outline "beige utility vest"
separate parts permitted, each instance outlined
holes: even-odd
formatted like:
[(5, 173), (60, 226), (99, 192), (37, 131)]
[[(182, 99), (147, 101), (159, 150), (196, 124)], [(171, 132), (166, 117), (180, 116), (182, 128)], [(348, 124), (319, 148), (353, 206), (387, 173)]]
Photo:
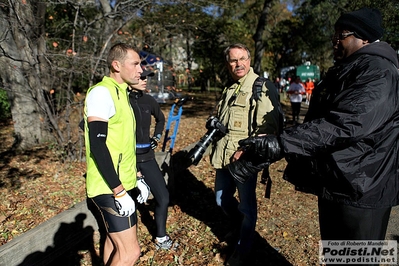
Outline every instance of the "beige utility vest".
[[(252, 88), (254, 82), (258, 76), (251, 68), (248, 74), (232, 85), (224, 90), (222, 97), (218, 105), (218, 109), (217, 116), (222, 124), (228, 128), (228, 134), (213, 144), (211, 155), (211, 163), (217, 169), (222, 168), (229, 164), (232, 156), (239, 146), (238, 141), (246, 138), (250, 135), (265, 134), (270, 134), (276, 131), (278, 125), (273, 125), (275, 120), (271, 123), (272, 119), (268, 119), (267, 114), (271, 112), (274, 108), (270, 100), (266, 94), (267, 89), (264, 85), (262, 95), (258, 101), (252, 100)], [(255, 127), (248, 125), (255, 120)], [(256, 109), (256, 115), (253, 114)]]

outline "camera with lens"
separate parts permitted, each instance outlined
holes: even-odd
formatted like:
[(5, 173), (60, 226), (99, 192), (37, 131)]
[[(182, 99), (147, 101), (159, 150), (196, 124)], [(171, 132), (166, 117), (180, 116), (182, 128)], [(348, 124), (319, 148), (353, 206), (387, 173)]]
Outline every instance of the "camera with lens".
[(206, 122), (206, 127), (208, 130), (206, 133), (195, 146), (195, 147), (190, 150), (188, 154), (188, 158), (190, 159), (192, 164), (197, 165), (201, 159), (206, 150), (213, 141), (226, 135), (227, 131), (227, 128), (221, 123), (217, 117), (212, 116), (211, 115)]

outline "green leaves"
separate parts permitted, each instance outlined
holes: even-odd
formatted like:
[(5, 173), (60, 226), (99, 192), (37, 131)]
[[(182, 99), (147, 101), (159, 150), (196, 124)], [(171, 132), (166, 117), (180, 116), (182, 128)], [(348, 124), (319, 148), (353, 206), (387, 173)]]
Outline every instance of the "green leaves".
[(3, 89), (0, 88), (0, 120), (2, 120), (10, 118), (11, 116), (10, 104), (8, 100), (7, 92)]

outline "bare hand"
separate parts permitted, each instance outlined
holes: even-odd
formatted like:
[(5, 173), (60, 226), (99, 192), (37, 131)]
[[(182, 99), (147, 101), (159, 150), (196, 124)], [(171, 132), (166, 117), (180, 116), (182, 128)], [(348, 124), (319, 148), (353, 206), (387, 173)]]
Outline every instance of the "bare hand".
[(236, 161), (241, 157), (244, 152), (244, 149), (243, 148), (239, 148), (233, 155), (231, 159), (231, 162), (235, 162)]

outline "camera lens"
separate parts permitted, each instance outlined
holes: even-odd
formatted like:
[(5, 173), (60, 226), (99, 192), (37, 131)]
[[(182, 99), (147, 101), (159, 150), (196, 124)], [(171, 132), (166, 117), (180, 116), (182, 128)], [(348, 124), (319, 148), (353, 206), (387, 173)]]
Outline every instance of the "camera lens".
[(191, 160), (192, 164), (197, 165), (202, 158), (202, 157), (206, 150), (209, 146), (215, 139), (215, 134), (219, 137), (225, 135), (227, 131), (226, 127), (218, 120), (218, 118), (212, 116), (211, 115), (206, 122), (206, 128), (208, 129), (207, 133), (203, 136), (193, 149), (190, 150), (188, 154), (189, 159)]

